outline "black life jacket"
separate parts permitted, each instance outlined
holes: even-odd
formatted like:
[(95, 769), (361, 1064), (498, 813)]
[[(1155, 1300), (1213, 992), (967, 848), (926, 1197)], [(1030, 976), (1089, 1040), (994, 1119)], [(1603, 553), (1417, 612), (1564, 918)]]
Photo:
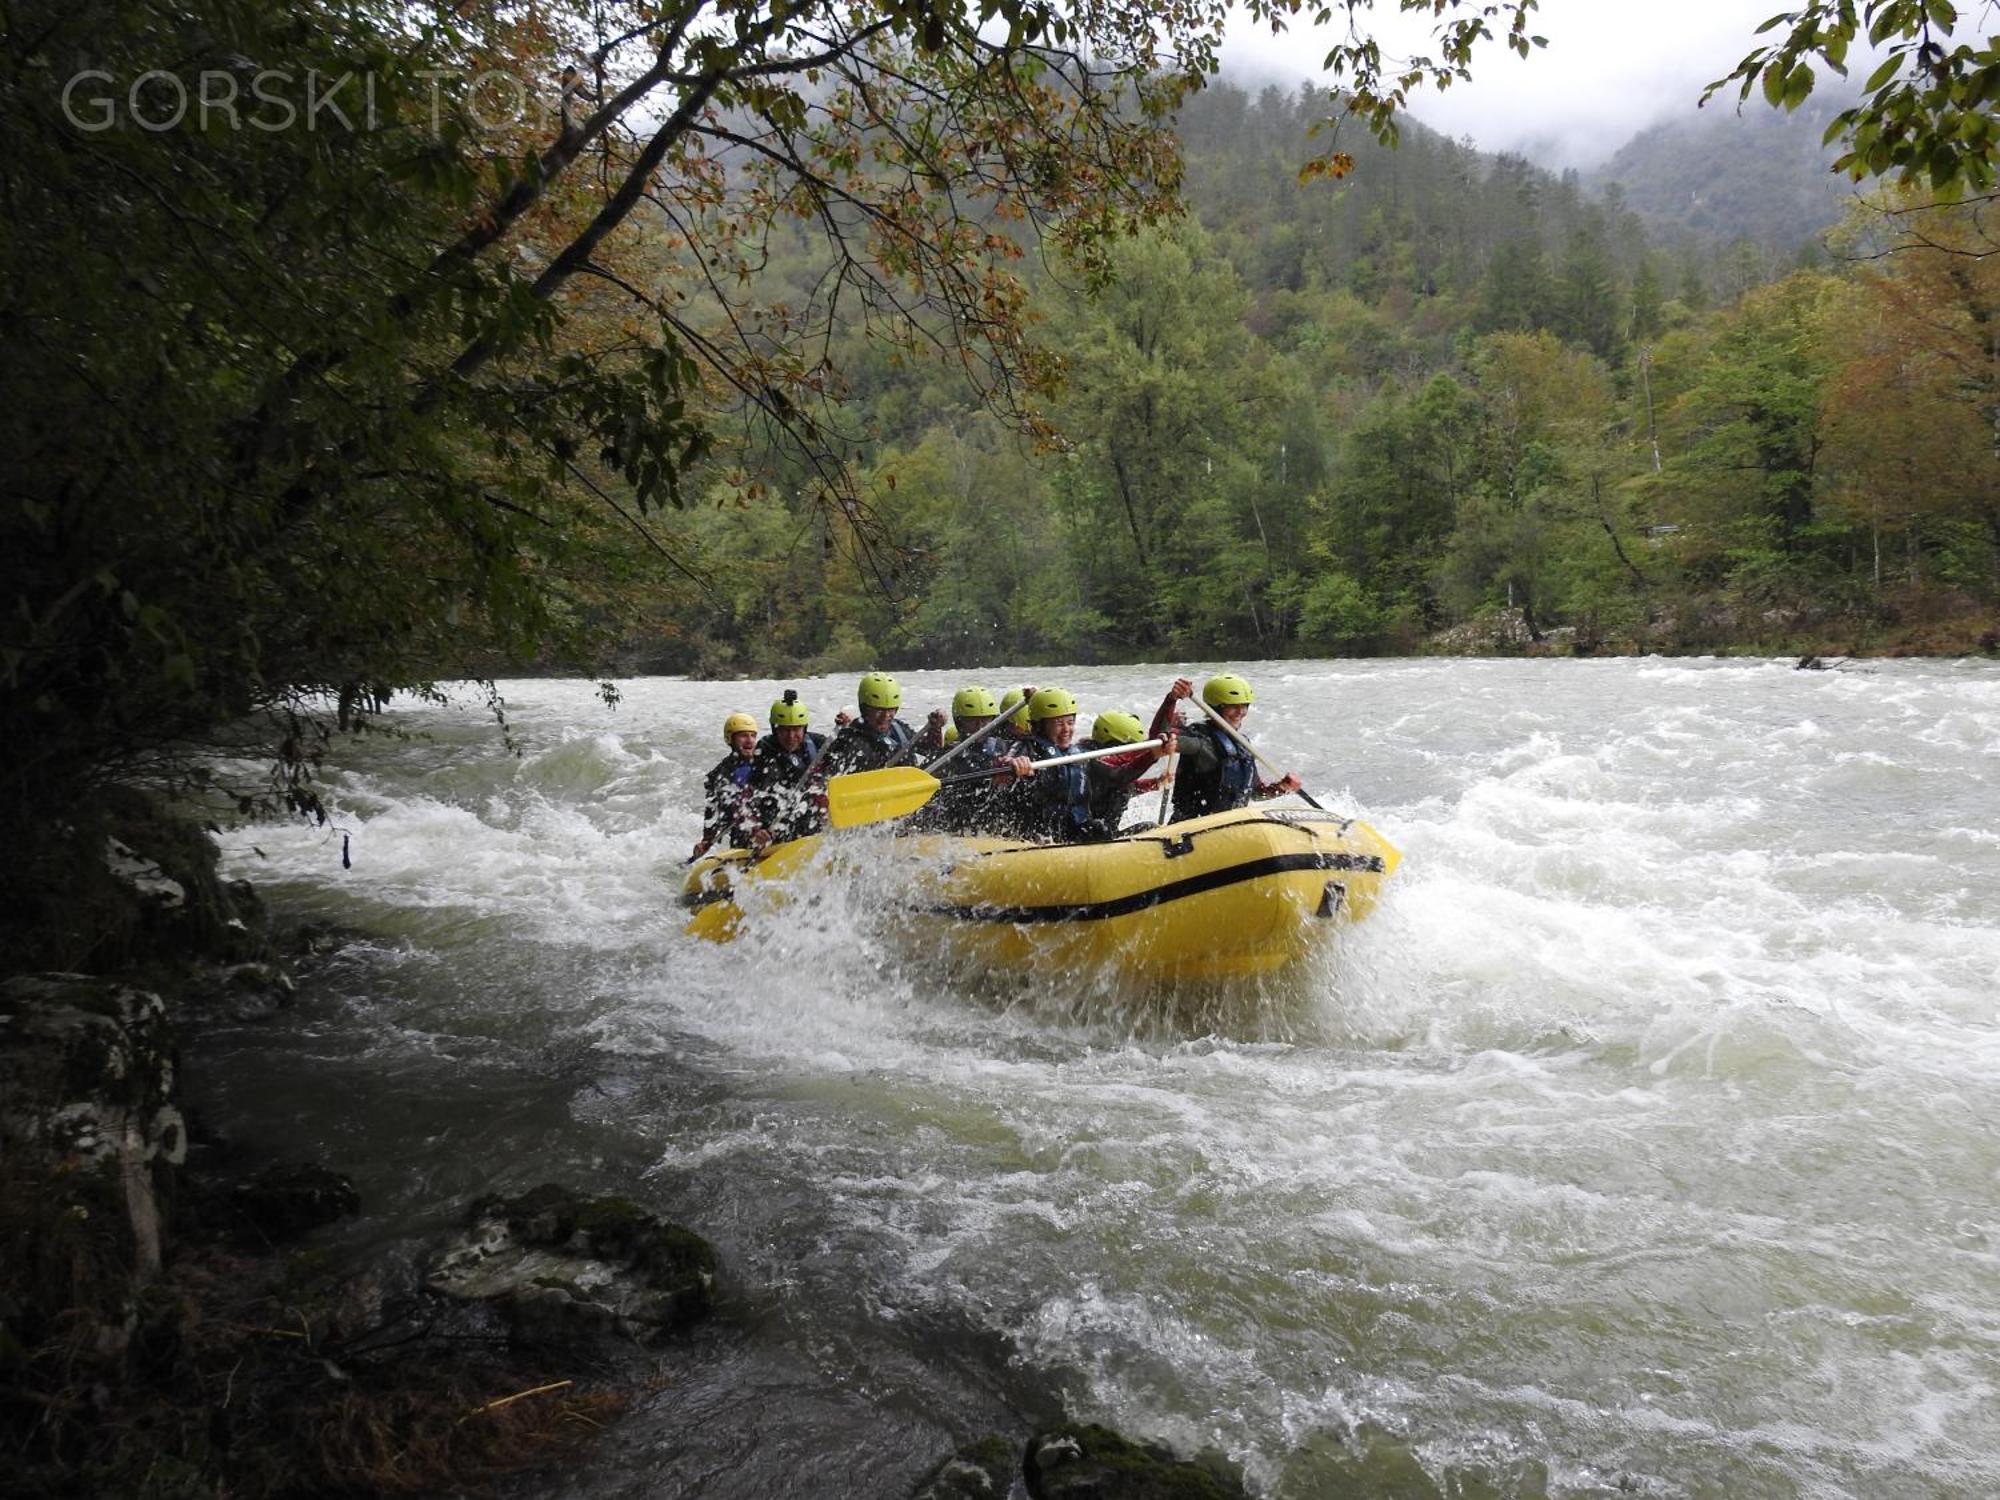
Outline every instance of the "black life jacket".
[(733, 751), (707, 773), (704, 782), (706, 797), (704, 836), (714, 843), (727, 838), (732, 847), (751, 847), (750, 833), (756, 822), (748, 805), (749, 792), (756, 766), (755, 758), (738, 756)]
[[(1065, 842), (1082, 839), (1095, 829), (1086, 763), (1074, 763), (1039, 771), (1019, 786), (1024, 805), (1023, 831), (1027, 836)], [(1036, 735), (1025, 742), (1028, 759), (1040, 761), (1071, 753)]]
[[(1133, 784), (1144, 776), (1145, 770), (1112, 765), (1108, 760), (1083, 763), (1080, 769), (1085, 770), (1093, 821), (1105, 837), (1114, 836), (1124, 820), (1133, 792)], [(1116, 748), (1087, 738), (1072, 748), (1079, 750)]]
[(758, 746), (753, 785), (754, 805), (760, 822), (780, 841), (802, 837), (820, 831), (824, 824), (819, 802), (809, 793), (807, 774), (827, 736), (806, 732), (798, 749), (788, 752), (781, 747), (774, 733), (765, 737)]
[(1231, 737), (1210, 724), (1192, 724), (1180, 731), (1183, 741), (1199, 735), (1213, 747), (1218, 765), (1206, 774), (1191, 774), (1185, 764), (1176, 775), (1173, 794), (1174, 817), (1181, 819), (1240, 808), (1248, 804), (1256, 785), (1256, 760)]
[(803, 780), (807, 768), (813, 764), (820, 747), (826, 743), (826, 736), (808, 731), (802, 738), (800, 747), (794, 751), (784, 751), (774, 734), (768, 734), (759, 742), (755, 759), (756, 778), (759, 785), (793, 785)]
[(841, 729), (827, 755), (828, 774), (845, 774), (881, 768), (893, 762), (901, 763), (902, 752), (913, 744), (914, 731), (900, 719), (893, 720), (887, 730), (879, 733), (869, 729), (864, 720), (856, 718)]

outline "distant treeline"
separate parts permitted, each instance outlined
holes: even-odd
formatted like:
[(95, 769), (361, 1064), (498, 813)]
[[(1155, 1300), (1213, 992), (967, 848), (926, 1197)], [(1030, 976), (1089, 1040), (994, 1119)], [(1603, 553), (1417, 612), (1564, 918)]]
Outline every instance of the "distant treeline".
[[(1410, 127), (1397, 151), (1354, 142), (1358, 166), (1343, 182), (1299, 183), (1317, 100), (1223, 86), (1199, 94), (1181, 113), (1189, 216), (1113, 248), (1114, 280), (1092, 295), (1057, 267), (1031, 267), (1033, 308), (1067, 375), (1047, 444), (1029, 445), (970, 404), (945, 370), (873, 357), (857, 338), (837, 352), (869, 513), (833, 516), (798, 493), (676, 516), (671, 539), (703, 581), (656, 600), (631, 664), (711, 673), (1015, 660), (1395, 652), (1557, 642), (1580, 649), (1968, 648), (1990, 629), (2000, 590), (1999, 257), (1975, 210), (1892, 201), (1779, 258), (1749, 240), (1658, 244), (1619, 196)], [(817, 266), (802, 244), (798, 261), (763, 273), (808, 284)]]

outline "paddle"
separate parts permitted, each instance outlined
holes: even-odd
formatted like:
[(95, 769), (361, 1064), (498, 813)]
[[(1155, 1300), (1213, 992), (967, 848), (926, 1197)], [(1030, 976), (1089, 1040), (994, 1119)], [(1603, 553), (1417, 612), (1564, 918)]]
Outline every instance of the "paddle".
[[(998, 768), (940, 779), (930, 772), (912, 767), (886, 767), (872, 771), (836, 776), (827, 783), (829, 817), (833, 828), (846, 828), (904, 816), (924, 806), (942, 786), (989, 779), (1002, 771)], [(1113, 746), (1035, 761), (1036, 770), (1155, 748), (1163, 741), (1151, 739), (1134, 744)]]
[[(1274, 776), (1282, 779), (1285, 773), (1281, 771), (1260, 752), (1234, 727), (1199, 696), (1195, 696), (1190, 699), (1208, 718), (1216, 727), (1226, 733), (1245, 751), (1250, 754)], [(1296, 793), (1311, 807), (1323, 812), (1327, 809), (1301, 787)]]

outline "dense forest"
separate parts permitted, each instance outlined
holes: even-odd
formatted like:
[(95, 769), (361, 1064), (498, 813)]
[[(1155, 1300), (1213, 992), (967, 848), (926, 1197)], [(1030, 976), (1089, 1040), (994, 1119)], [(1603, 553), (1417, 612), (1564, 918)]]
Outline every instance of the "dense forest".
[[(1732, 238), (1650, 233), (1629, 196), (1406, 126), (1397, 150), (1362, 144), (1346, 181), (1300, 183), (1319, 103), (1312, 94), (1224, 85), (1197, 94), (1178, 114), (1190, 212), (1114, 248), (1109, 282), (1088, 288), (1058, 265), (1033, 268), (1031, 306), (1066, 375), (1041, 444), (1025, 441), (977, 409), (933, 368), (847, 357), (849, 410), (873, 531), (866, 555), (809, 505), (720, 503), (681, 519), (672, 537), (706, 583), (676, 592), (636, 659), (657, 667), (716, 672), (1019, 660), (1098, 660), (1531, 647), (1590, 650), (1957, 648), (1991, 634), (2000, 597), (2000, 363), (1995, 363), (2000, 261), (1981, 210), (1878, 196), (1838, 225), (1817, 149), (1773, 154), (1758, 123), (1744, 149), (1682, 161), (1683, 174), (1711, 165), (1719, 199), (1818, 201), (1829, 231), (1777, 248), (1750, 231)], [(805, 256), (775, 270), (804, 284), (816, 271)]]

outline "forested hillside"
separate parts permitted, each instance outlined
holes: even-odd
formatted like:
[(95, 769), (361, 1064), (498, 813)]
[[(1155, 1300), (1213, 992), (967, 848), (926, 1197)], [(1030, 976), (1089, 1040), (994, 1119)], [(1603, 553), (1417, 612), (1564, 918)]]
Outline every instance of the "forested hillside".
[[(1973, 209), (1856, 214), (1849, 255), (1807, 270), (1765, 246), (1656, 240), (1629, 199), (1407, 126), (1397, 151), (1358, 141), (1350, 177), (1301, 185), (1314, 98), (1221, 85), (1190, 99), (1179, 115), (1190, 214), (1113, 248), (1105, 285), (1052, 261), (1030, 266), (1031, 307), (1067, 375), (1038, 446), (982, 415), (936, 367), (871, 360), (855, 345), (834, 361), (859, 374), (843, 402), (869, 510), (857, 526), (799, 498), (694, 513), (673, 535), (704, 581), (660, 602), (635, 664), (714, 672), (994, 661), (1383, 652), (1559, 644), (1565, 649), (1835, 649), (1881, 644), (1971, 645), (1991, 630), (2000, 589), (2000, 467), (1994, 455), (2000, 271)], [(1757, 193), (1817, 193), (1821, 167), (1792, 152)], [(804, 287), (815, 271), (805, 256), (789, 272)]]

